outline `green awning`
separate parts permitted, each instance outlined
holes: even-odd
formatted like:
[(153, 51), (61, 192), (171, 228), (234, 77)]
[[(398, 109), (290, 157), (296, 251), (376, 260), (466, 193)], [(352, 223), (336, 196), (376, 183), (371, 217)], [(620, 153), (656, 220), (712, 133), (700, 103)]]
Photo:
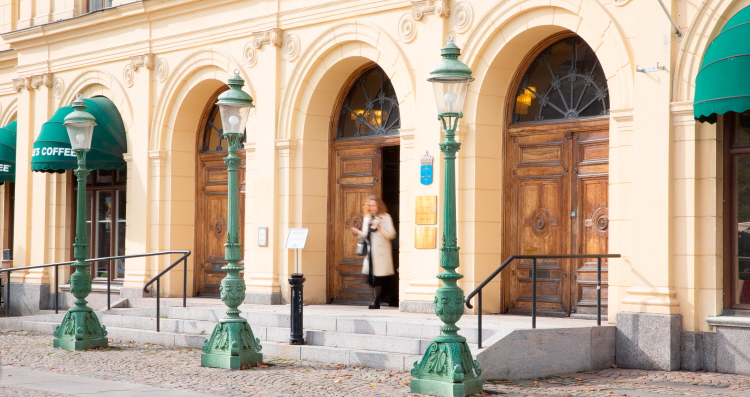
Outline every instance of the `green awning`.
[(0, 129), (0, 184), (7, 182), (15, 182), (16, 144), (17, 121), (13, 121)]
[[(120, 114), (115, 105), (107, 97), (95, 97), (83, 100), (87, 106), (86, 111), (92, 114), (96, 119), (91, 148), (86, 157), (86, 164), (88, 169), (125, 169), (123, 154), (127, 152), (125, 128)], [(50, 119), (42, 125), (40, 133), (33, 145), (31, 164), (32, 171), (61, 173), (69, 169), (75, 169), (77, 165), (75, 153), (72, 151), (66, 128), (62, 124), (66, 116), (74, 110), (71, 105), (58, 109)]]
[(744, 8), (733, 16), (707, 49), (696, 80), (696, 91), (694, 101), (694, 117), (700, 121), (715, 122), (717, 116), (731, 111), (740, 113), (750, 109), (750, 38), (750, 6)]

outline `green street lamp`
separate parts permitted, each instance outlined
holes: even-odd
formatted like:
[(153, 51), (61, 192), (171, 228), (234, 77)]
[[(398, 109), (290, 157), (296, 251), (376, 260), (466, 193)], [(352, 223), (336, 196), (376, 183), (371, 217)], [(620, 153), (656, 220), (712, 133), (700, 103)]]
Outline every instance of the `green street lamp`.
[(94, 116), (85, 111), (86, 105), (79, 93), (72, 105), (75, 110), (66, 116), (63, 124), (67, 130), (72, 148), (76, 155), (78, 167), (74, 172), (78, 181), (75, 241), (73, 245), (75, 262), (72, 266), (76, 269), (70, 278), (70, 291), (76, 299), (75, 306), (70, 308), (65, 315), (60, 326), (55, 329), (53, 347), (69, 350), (82, 350), (108, 346), (107, 332), (105, 327), (101, 325), (95, 312), (87, 306), (86, 297), (92, 292), (92, 281), (89, 270), (90, 264), (84, 261), (88, 258), (88, 249), (86, 223), (86, 180), (90, 172), (86, 167), (86, 154), (90, 149), (94, 128), (96, 124)]
[(242, 90), (244, 82), (237, 70), (227, 83), (231, 88), (220, 95), (216, 104), (219, 105), (224, 136), (228, 143), (228, 155), (224, 160), (228, 170), (227, 242), (225, 246), (225, 258), (228, 264), (221, 270), (226, 270), (227, 274), (220, 284), (220, 295), (222, 300), (228, 307), (225, 318), (221, 319), (215, 328), (210, 338), (206, 340), (202, 349), (201, 366), (231, 369), (241, 369), (262, 364), (262, 358), (260, 340), (256, 339), (247, 320), (239, 315), (241, 311), (237, 307), (244, 302), (246, 288), (244, 280), (239, 274), (244, 268), (239, 263), (242, 258), (241, 247), (239, 240), (239, 231), (238, 168), (242, 160), (237, 154), (237, 150), (244, 133), (250, 108), (254, 107), (252, 97)]
[(456, 215), (455, 160), (461, 143), (454, 141), (455, 132), (459, 119), (463, 116), (462, 111), (469, 83), (473, 80), (470, 67), (457, 60), (461, 51), (454, 43), (453, 37), (448, 36), (446, 45), (441, 50), (443, 61), (432, 69), (428, 81), (433, 83), (438, 110), (438, 118), (442, 123), (445, 139), (439, 146), (444, 154), (443, 235), (440, 260), (440, 266), (445, 270), (437, 276), (442, 282), (436, 293), (434, 301), (436, 314), (445, 323), (441, 328), (441, 334), (435, 337), (425, 352), (421, 361), (415, 363), (412, 371), (411, 392), (446, 397), (462, 397), (483, 392), (483, 381), (479, 377), (481, 373), (478, 362), (473, 359), (465, 337), (458, 335), (459, 328), (456, 324), (463, 314), (464, 292), (457, 285), (457, 280), (464, 278), (454, 270), (459, 267), (459, 248), (457, 244)]

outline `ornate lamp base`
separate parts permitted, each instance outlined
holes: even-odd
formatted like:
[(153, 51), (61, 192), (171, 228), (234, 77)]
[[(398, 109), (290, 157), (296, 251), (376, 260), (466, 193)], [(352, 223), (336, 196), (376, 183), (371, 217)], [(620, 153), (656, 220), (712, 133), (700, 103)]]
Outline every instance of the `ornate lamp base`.
[(57, 327), (54, 333), (53, 347), (68, 350), (84, 350), (108, 346), (108, 341), (106, 328), (100, 324), (98, 318), (91, 308), (86, 308), (82, 310), (76, 307), (69, 310), (62, 321), (61, 325)]
[(262, 363), (262, 358), (260, 340), (256, 339), (246, 319), (224, 318), (217, 324), (210, 338), (206, 340), (202, 349), (201, 366), (236, 370), (256, 366)]
[(481, 374), (478, 363), (472, 358), (467, 342), (437, 342), (433, 341), (425, 352), (421, 362), (415, 362), (411, 373), (414, 378), (410, 383), (410, 392), (443, 397), (463, 397), (483, 392), (483, 379), (476, 378)]

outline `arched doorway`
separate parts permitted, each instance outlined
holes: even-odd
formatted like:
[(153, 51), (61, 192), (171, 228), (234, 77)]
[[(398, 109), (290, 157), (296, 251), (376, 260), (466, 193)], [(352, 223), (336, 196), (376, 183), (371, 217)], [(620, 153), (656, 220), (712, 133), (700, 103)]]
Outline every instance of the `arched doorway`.
[[(504, 223), (504, 257), (516, 254), (568, 254), (607, 253), (608, 229), (608, 195), (609, 103), (606, 78), (594, 51), (580, 37), (567, 33), (549, 38), (529, 57), (516, 81), (514, 95), (517, 99), (509, 105), (508, 113), (512, 114), (505, 138), (505, 201), (510, 211)], [(537, 312), (545, 315), (586, 317), (596, 314), (596, 260), (541, 260), (537, 262)], [(505, 279), (505, 309), (511, 313), (526, 314), (531, 312), (531, 260), (514, 262), (509, 277)], [(606, 262), (603, 266), (602, 306), (606, 309)]]
[[(387, 75), (379, 66), (369, 63), (355, 72), (342, 91), (333, 116), (329, 182), (330, 188), (329, 214), (328, 285), (329, 303), (369, 305), (372, 301), (372, 290), (361, 273), (363, 257), (355, 255), (356, 239), (350, 231), (351, 226), (361, 228), (363, 217), (362, 206), (370, 195), (380, 196), (387, 206), (398, 232), (399, 218), (399, 192), (400, 157), (399, 144), (400, 113), (396, 93)], [(398, 273), (390, 279), (390, 288), (384, 289), (383, 303), (394, 305), (398, 303)], [(392, 242), (394, 265), (398, 268), (398, 238)]]
[[(196, 273), (195, 277), (197, 296), (206, 297), (218, 297), (220, 284), (227, 272), (221, 269), (226, 265), (224, 244), (226, 243), (228, 177), (227, 168), (224, 161), (228, 151), (228, 144), (223, 135), (223, 128), (218, 106), (215, 104), (219, 95), (228, 88), (222, 87), (211, 96), (203, 113), (198, 133), (196, 171), (195, 253)], [(244, 137), (237, 154), (242, 160), (238, 173), (240, 193), (239, 208), (239, 218), (244, 220), (245, 164)], [(243, 241), (244, 228), (240, 228), (240, 236), (239, 241)]]

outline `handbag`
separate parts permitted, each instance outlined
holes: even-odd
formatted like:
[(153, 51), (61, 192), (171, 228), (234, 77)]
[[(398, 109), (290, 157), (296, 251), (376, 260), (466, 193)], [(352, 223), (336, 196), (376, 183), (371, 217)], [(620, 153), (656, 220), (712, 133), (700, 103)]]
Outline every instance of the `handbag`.
[(357, 247), (355, 253), (356, 255), (363, 256), (367, 255), (367, 248), (368, 248), (366, 243), (364, 240), (360, 240), (357, 245)]

